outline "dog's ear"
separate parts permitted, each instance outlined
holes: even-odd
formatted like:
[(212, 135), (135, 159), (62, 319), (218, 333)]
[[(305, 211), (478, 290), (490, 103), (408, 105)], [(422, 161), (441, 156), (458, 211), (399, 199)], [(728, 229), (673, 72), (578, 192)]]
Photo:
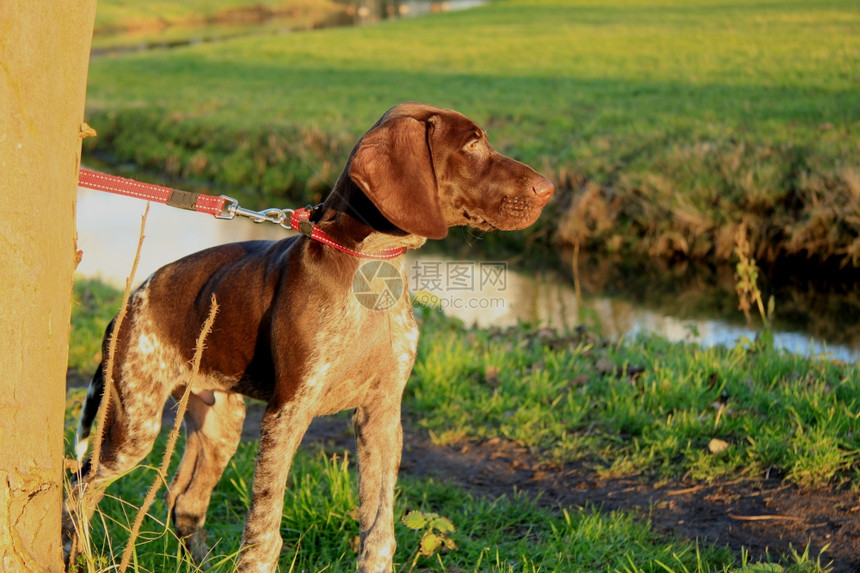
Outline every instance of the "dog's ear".
[(392, 224), (409, 233), (432, 239), (441, 239), (447, 235), (448, 229), (439, 200), (437, 183), (427, 131), (429, 124), (410, 117), (397, 117), (383, 121), (367, 133), (360, 142), (351, 160), (349, 175), (376, 207)]

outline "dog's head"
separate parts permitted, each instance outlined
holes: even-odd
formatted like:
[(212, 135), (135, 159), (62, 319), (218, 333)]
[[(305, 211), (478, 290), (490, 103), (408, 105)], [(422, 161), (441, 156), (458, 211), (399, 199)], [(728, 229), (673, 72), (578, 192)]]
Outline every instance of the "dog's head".
[(352, 152), (347, 171), (350, 178), (388, 221), (405, 232), (433, 239), (445, 238), (450, 226), (467, 225), (484, 230), (512, 230), (525, 228), (535, 222), (555, 190), (552, 183), (529, 167), (497, 152), (489, 143), (485, 131), (459, 112), (416, 103), (404, 103), (390, 109), (362, 138)]

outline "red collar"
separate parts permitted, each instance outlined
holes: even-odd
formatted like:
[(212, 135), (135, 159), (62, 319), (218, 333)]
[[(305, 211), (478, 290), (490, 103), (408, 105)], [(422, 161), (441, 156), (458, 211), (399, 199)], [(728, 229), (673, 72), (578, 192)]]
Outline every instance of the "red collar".
[(404, 247), (395, 247), (384, 249), (378, 253), (366, 253), (353, 250), (341, 245), (327, 234), (320, 230), (318, 226), (313, 223), (309, 220), (312, 210), (306, 207), (294, 210), (290, 216), (290, 228), (312, 239), (330, 246), (338, 250), (360, 258), (377, 259), (385, 260), (395, 258), (403, 254), (408, 250)]

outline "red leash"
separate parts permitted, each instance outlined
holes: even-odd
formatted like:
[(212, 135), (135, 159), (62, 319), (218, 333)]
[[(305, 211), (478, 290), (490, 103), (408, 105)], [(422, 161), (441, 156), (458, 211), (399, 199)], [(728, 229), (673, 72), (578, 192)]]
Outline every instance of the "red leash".
[(226, 198), (177, 190), (154, 184), (145, 183), (117, 176), (109, 175), (82, 168), (79, 172), (79, 186), (90, 189), (143, 199), (181, 208), (202, 212), (217, 216), (223, 215)]
[(258, 223), (266, 221), (278, 224), (287, 229), (297, 231), (306, 236), (341, 251), (360, 258), (379, 259), (389, 259), (397, 257), (405, 253), (407, 249), (402, 247), (385, 249), (378, 253), (365, 253), (353, 250), (343, 246), (321, 230), (309, 220), (313, 208), (289, 209), (266, 209), (262, 211), (254, 211), (240, 207), (237, 200), (227, 196), (215, 196), (178, 190), (154, 184), (145, 183), (122, 177), (100, 173), (82, 167), (79, 172), (79, 186), (85, 188), (153, 201), (175, 207), (209, 214), (221, 219), (234, 219), (237, 215), (247, 217)]

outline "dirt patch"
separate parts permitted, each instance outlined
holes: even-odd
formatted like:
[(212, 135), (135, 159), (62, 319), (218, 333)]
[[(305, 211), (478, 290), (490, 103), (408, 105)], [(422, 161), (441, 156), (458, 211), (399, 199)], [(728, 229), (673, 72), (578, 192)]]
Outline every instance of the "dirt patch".
[[(709, 484), (690, 482), (654, 483), (637, 476), (605, 478), (583, 464), (549, 465), (515, 443), (497, 438), (480, 442), (465, 442), (447, 446), (433, 445), (424, 431), (410, 427), (407, 419), (404, 430), (404, 449), (401, 466), (401, 473), (421, 477), (432, 477), (454, 483), (478, 495), (492, 497), (512, 494), (514, 490), (535, 494), (540, 504), (551, 507), (592, 506), (608, 511), (617, 510), (632, 511), (650, 520), (657, 532), (729, 547), (739, 556), (742, 546), (756, 560), (790, 554), (792, 548), (801, 553), (809, 545), (810, 555), (817, 556), (826, 547), (821, 563), (832, 561), (833, 573), (860, 572), (860, 500), (854, 492), (829, 489), (800, 489), (773, 479), (728, 481)], [(355, 450), (349, 418), (339, 416), (315, 419), (302, 442), (305, 447), (320, 447), (328, 451)], [(262, 407), (249, 407), (245, 428), (245, 438), (257, 439)]]
[(419, 476), (434, 475), (452, 480), (480, 495), (496, 496), (511, 493), (515, 487), (520, 492), (541, 493), (539, 503), (553, 507), (592, 506), (607, 510), (632, 511), (651, 521), (656, 530), (662, 533), (730, 547), (737, 555), (743, 546), (756, 559), (763, 559), (767, 551), (772, 556), (790, 554), (791, 547), (801, 552), (809, 544), (810, 554), (816, 556), (827, 546), (822, 562), (833, 561), (834, 572), (844, 573), (860, 571), (860, 505), (855, 494), (828, 490), (801, 490), (774, 480), (742, 480), (704, 484), (677, 482), (658, 485), (638, 477), (603, 478), (581, 464), (569, 464), (562, 467), (549, 466), (535, 459), (526, 449), (500, 439), (443, 447), (435, 446), (415, 432), (407, 432), (402, 471)]

